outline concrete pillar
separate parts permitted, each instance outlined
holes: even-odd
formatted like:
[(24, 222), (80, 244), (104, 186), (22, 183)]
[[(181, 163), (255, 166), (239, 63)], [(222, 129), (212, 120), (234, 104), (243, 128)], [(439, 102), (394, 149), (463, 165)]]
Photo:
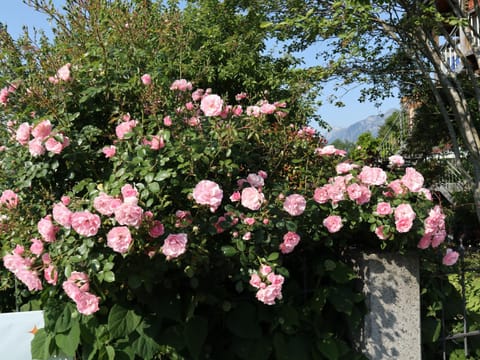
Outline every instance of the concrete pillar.
[(360, 347), (363, 353), (371, 360), (393, 359), (398, 360), (421, 360), (420, 288), (419, 279), (419, 259), (417, 254), (400, 255), (396, 254), (363, 254), (359, 262), (359, 270), (363, 277), (368, 312), (364, 320), (364, 327), (360, 336)]

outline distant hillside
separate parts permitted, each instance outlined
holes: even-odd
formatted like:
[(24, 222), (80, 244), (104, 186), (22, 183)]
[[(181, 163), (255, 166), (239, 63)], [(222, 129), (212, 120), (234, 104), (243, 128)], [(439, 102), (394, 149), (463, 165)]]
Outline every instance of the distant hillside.
[(386, 119), (396, 111), (399, 111), (396, 109), (390, 109), (382, 115), (372, 115), (363, 120), (354, 123), (346, 128), (336, 128), (329, 132), (325, 136), (329, 143), (339, 139), (343, 141), (356, 142), (359, 135), (365, 132), (370, 132), (373, 136), (377, 136), (379, 128), (383, 125)]

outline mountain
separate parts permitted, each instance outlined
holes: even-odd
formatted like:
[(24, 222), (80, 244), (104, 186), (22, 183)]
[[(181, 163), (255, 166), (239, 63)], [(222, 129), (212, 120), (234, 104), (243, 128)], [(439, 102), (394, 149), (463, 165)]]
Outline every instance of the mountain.
[(329, 143), (333, 142), (334, 140), (339, 139), (343, 141), (356, 142), (359, 135), (365, 132), (370, 132), (373, 136), (377, 136), (379, 128), (383, 125), (386, 119), (396, 111), (399, 111), (396, 109), (391, 109), (383, 114), (379, 115), (373, 115), (369, 116), (365, 119), (356, 122), (349, 126), (345, 128), (335, 128), (325, 135), (325, 136)]

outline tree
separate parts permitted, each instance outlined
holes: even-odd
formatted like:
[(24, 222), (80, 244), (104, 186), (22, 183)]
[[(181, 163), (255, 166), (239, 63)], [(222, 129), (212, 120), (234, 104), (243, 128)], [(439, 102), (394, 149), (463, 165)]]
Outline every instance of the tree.
[[(275, 24), (276, 35), (283, 39), (290, 38), (296, 40), (290, 45), (292, 49), (299, 50), (320, 42), (325, 50), (320, 51), (321, 64), (309, 71), (316, 72), (321, 78), (332, 75), (341, 76), (346, 83), (365, 80), (374, 85), (363, 94), (371, 96), (385, 95), (396, 84), (403, 84), (403, 88), (407, 88), (404, 82), (416, 76), (423, 78), (436, 102), (455, 148), (457, 138), (461, 139), (465, 149), (469, 152), (475, 182), (473, 190), (477, 214), (480, 219), (480, 140), (477, 123), (480, 100), (477, 73), (478, 63), (475, 57), (476, 46), (473, 40), (478, 38), (478, 30), (469, 21), (469, 8), (460, 1), (448, 1), (445, 9), (436, 8), (435, 4), (444, 2), (393, 1), (374, 2), (356, 1), (324, 1), (316, 2), (291, 0), (272, 3), (271, 24)], [(452, 59), (445, 56), (443, 51), (447, 46), (452, 49), (463, 69), (460, 73), (453, 72), (449, 63)], [(456, 45), (458, 32), (449, 32), (458, 26), (469, 41), (461, 46)], [(478, 7), (475, 1), (474, 14), (478, 14)], [(451, 127), (453, 118), (457, 128)], [(458, 146), (455, 152), (459, 156)]]

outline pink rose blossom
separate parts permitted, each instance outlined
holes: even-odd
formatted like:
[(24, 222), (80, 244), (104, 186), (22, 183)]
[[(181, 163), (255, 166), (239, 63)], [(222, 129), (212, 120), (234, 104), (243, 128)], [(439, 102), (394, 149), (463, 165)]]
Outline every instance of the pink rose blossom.
[(360, 181), (367, 185), (382, 185), (386, 183), (387, 177), (386, 173), (381, 168), (375, 167), (364, 166), (358, 177)]
[(95, 295), (88, 292), (81, 292), (76, 296), (75, 300), (77, 307), (77, 309), (81, 314), (86, 315), (90, 315), (98, 311), (99, 309), (99, 299), (100, 298)]
[(241, 193), (239, 191), (235, 191), (230, 197), (230, 201), (235, 202), (237, 202), (241, 200)]
[(399, 167), (403, 166), (405, 162), (404, 159), (401, 155), (393, 155), (389, 157), (389, 166), (392, 167)]
[(403, 185), (404, 185), (412, 192), (419, 192), (423, 187), (424, 179), (422, 175), (413, 168), (408, 167), (410, 168), (406, 168), (406, 172), (404, 176), (403, 176), (401, 180)]
[(451, 266), (455, 264), (457, 261), (459, 257), (459, 253), (449, 248), (448, 248), (442, 260), (442, 263), (447, 266)]
[(38, 222), (37, 227), (38, 231), (45, 242), (54, 242), (56, 239), (56, 233), (58, 232), (59, 228), (53, 224), (51, 215), (47, 215)]
[(331, 215), (324, 219), (323, 224), (327, 229), (330, 233), (335, 233), (339, 231), (343, 226), (341, 217), (336, 215)]
[(42, 254), (43, 250), (44, 250), (42, 241), (36, 238), (32, 238), (31, 241), (32, 243), (30, 247), (30, 250), (34, 255), (39, 256)]
[(252, 187), (247, 187), (242, 190), (241, 195), (241, 202), (242, 206), (254, 211), (259, 210), (264, 201), (264, 197), (263, 193), (259, 192), (256, 188)]
[(44, 253), (41, 258), (44, 265), (49, 265), (51, 262), (51, 258), (49, 253)]
[(18, 127), (18, 128), (16, 132), (16, 140), (22, 145), (27, 145), (30, 138), (30, 134), (32, 129), (32, 127), (29, 123), (25, 122)]
[(375, 233), (379, 239), (384, 240), (386, 240), (388, 238), (385, 234), (384, 231), (384, 225), (376, 227), (375, 232)]
[(128, 227), (124, 226), (118, 226), (120, 227), (115, 227), (110, 230), (107, 235), (107, 246), (111, 248), (116, 252), (123, 254), (127, 252), (132, 242), (132, 237)]
[(150, 229), (149, 230), (149, 235), (153, 238), (157, 238), (163, 235), (165, 231), (164, 229), (164, 225), (159, 221), (158, 220), (154, 220), (152, 225)]
[(56, 141), (55, 137), (49, 137), (45, 142), (44, 147), (45, 145), (46, 150), (54, 154), (60, 154), (63, 149), (63, 144), (57, 140)]
[(196, 102), (197, 101), (201, 100), (204, 94), (204, 90), (199, 88), (200, 89), (196, 89), (193, 93), (192, 91), (192, 100)]
[(322, 156), (329, 156), (333, 155), (344, 156), (346, 155), (346, 150), (336, 149), (334, 145), (326, 145), (328, 146), (323, 146), (325, 147), (315, 149), (315, 154)]
[(250, 278), (249, 283), (251, 286), (257, 288), (257, 289), (265, 287), (266, 285), (257, 273), (253, 273)]
[(170, 89), (171, 90), (176, 90), (184, 92), (184, 91), (188, 91), (192, 90), (192, 84), (186, 80), (184, 79), (178, 79), (180, 80), (176, 80), (171, 84)]
[(168, 235), (164, 242), (164, 244), (161, 249), (162, 253), (165, 255), (167, 260), (171, 259), (176, 258), (185, 253), (188, 240), (187, 239), (187, 234), (183, 233), (173, 234)]
[(223, 196), (223, 192), (219, 186), (219, 185), (212, 181), (208, 180), (201, 180), (195, 187), (193, 191), (193, 197), (196, 202), (201, 205), (208, 205), (211, 212), (215, 212), (220, 205), (222, 201)]
[(67, 63), (58, 70), (56, 76), (57, 78), (66, 82), (71, 80), (71, 75), (70, 71), (71, 65), (70, 63)]
[(93, 204), (93, 206), (97, 212), (98, 211), (101, 214), (107, 216), (114, 214), (115, 209), (122, 204), (121, 200), (108, 195), (102, 192), (94, 199)]
[(272, 272), (272, 268), (268, 265), (262, 264), (260, 267), (259, 271), (261, 275), (266, 276)]
[(390, 203), (386, 202), (381, 202), (377, 204), (376, 211), (375, 211), (377, 215), (383, 216), (392, 214), (393, 210), (391, 207)]
[(261, 107), (255, 106), (249, 106), (246, 108), (246, 112), (247, 116), (259, 117), (261, 115), (260, 108)]
[(138, 121), (134, 120), (130, 120), (121, 123), (116, 127), (115, 131), (118, 138), (118, 139), (122, 139), (124, 138), (126, 134), (130, 133), (136, 126)]
[(236, 101), (240, 101), (246, 98), (247, 98), (247, 94), (244, 92), (240, 92), (242, 93), (239, 93), (235, 95), (235, 99)]
[(249, 217), (246, 218), (242, 221), (246, 224), (250, 226), (252, 225), (257, 221), (253, 218)]
[(40, 290), (42, 290), (42, 284), (37, 272), (33, 270), (27, 269), (19, 269), (15, 274), (15, 275), (20, 281), (26, 285), (29, 291)]
[(413, 221), (416, 217), (416, 215), (412, 208), (410, 204), (401, 204), (396, 207), (394, 212), (395, 222), (396, 228), (398, 232), (403, 233), (408, 232), (411, 228), (413, 224)]
[(272, 114), (275, 112), (276, 108), (277, 107), (273, 104), (267, 103), (269, 102), (264, 102), (260, 107), (260, 112), (264, 114)]
[(35, 126), (31, 132), (32, 136), (36, 139), (44, 140), (45, 139), (51, 134), (52, 128), (51, 122), (48, 120), (44, 120)]
[(298, 216), (302, 214), (305, 210), (306, 206), (306, 201), (304, 197), (298, 194), (293, 194), (286, 197), (283, 205), (283, 209), (288, 212), (291, 216)]
[(19, 200), (18, 195), (14, 192), (11, 190), (4, 190), (1, 195), (0, 198), (0, 204), (4, 204), (8, 209), (12, 209), (17, 207)]
[(71, 226), (78, 234), (86, 237), (90, 237), (96, 235), (100, 227), (101, 223), (100, 217), (98, 215), (94, 214), (87, 210), (87, 211), (74, 212), (71, 216)]
[(238, 116), (242, 115), (243, 111), (243, 109), (241, 105), (235, 105), (232, 110), (232, 113), (233, 115), (238, 117)]
[(206, 116), (217, 116), (221, 114), (222, 113), (223, 101), (220, 96), (214, 94), (210, 94), (203, 97), (200, 104), (200, 108)]
[(142, 84), (147, 86), (151, 84), (152, 80), (151, 76), (149, 74), (145, 74), (141, 76), (141, 80)]
[(121, 192), (123, 199), (123, 201), (126, 202), (133, 204), (137, 204), (138, 198), (138, 192), (131, 184), (127, 184), (123, 186), (122, 185)]
[(252, 236), (252, 233), (249, 231), (245, 233), (242, 237), (243, 240), (247, 241), (251, 240)]
[(124, 202), (115, 209), (114, 213), (116, 221), (121, 225), (131, 226), (137, 228), (139, 228), (141, 224), (143, 216), (143, 209), (135, 204), (127, 203)]
[(322, 204), (326, 203), (329, 199), (328, 192), (328, 188), (324, 186), (325, 187), (316, 188), (314, 192), (313, 198), (317, 203)]
[(348, 173), (352, 170), (359, 167), (357, 166), (359, 165), (350, 164), (352, 163), (343, 162), (336, 165), (336, 173), (339, 174), (344, 174)]
[(69, 196), (63, 195), (61, 198), (61, 202), (66, 206), (68, 206), (70, 204), (71, 200)]
[(248, 183), (252, 186), (257, 188), (265, 186), (264, 185), (264, 178), (257, 174), (252, 173), (248, 175), (246, 179)]
[(57, 223), (66, 228), (70, 228), (71, 226), (71, 220), (72, 212), (62, 203), (56, 203), (53, 207), (52, 212), (53, 218)]
[(170, 116), (165, 116), (163, 120), (164, 125), (168, 127), (170, 127), (172, 125), (172, 121)]
[(30, 140), (28, 144), (30, 154), (35, 157), (40, 156), (44, 154), (46, 150), (41, 139), (37, 138)]
[(398, 196), (399, 195), (403, 195), (408, 193), (408, 189), (404, 186), (401, 180), (397, 179), (392, 181), (388, 184), (388, 187), (393, 190), (394, 194)]
[(106, 158), (111, 158), (115, 155), (116, 151), (116, 147), (113, 145), (109, 145), (111, 146), (105, 146), (102, 150), (102, 151)]
[(289, 231), (283, 237), (283, 241), (280, 245), (279, 247), (282, 253), (285, 254), (291, 253), (298, 244), (300, 240), (300, 236), (297, 233)]

